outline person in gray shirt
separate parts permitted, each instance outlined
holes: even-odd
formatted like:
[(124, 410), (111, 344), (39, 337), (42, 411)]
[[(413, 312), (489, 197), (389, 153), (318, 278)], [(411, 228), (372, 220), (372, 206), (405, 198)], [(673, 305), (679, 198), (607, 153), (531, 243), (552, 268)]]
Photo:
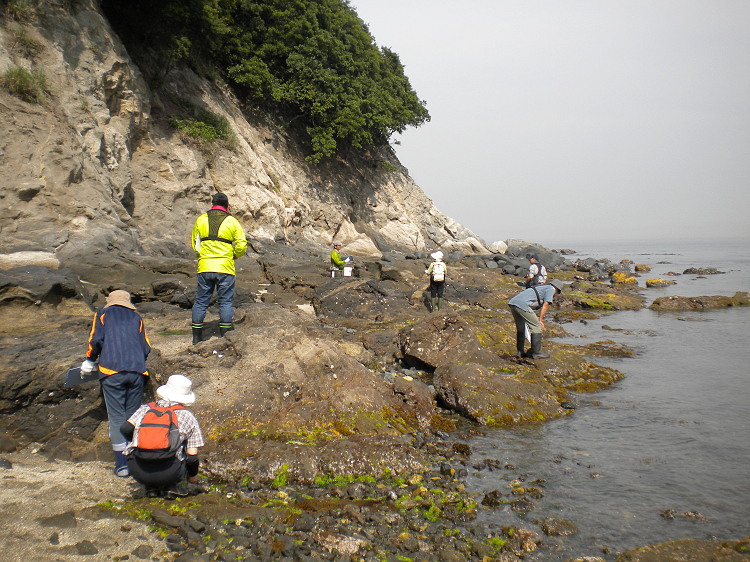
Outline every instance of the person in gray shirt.
[[(542, 358), (548, 358), (549, 354), (541, 354), (542, 332), (545, 328), (543, 319), (548, 309), (549, 304), (553, 302), (554, 295), (562, 293), (563, 283), (556, 279), (545, 285), (539, 285), (526, 289), (508, 301), (508, 304), (516, 324), (517, 338), (517, 357), (525, 357), (533, 359)], [(526, 326), (528, 326), (531, 336), (531, 349), (524, 354), (524, 343)], [(535, 313), (537, 309), (541, 310), (538, 319)]]

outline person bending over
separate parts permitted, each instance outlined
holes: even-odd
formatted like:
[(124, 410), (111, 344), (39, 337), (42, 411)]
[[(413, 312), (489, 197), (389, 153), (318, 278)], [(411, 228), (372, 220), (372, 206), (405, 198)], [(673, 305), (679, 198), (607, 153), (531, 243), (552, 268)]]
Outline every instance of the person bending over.
[(93, 373), (98, 369), (100, 382), (109, 421), (109, 435), (115, 457), (115, 476), (126, 478), (129, 474), (124, 453), (128, 439), (119, 431), (122, 424), (141, 406), (144, 387), (147, 375), (146, 361), (151, 349), (143, 321), (131, 301), (130, 294), (123, 290), (113, 290), (107, 297), (105, 306), (96, 312), (89, 338), (87, 357), (81, 367), (81, 373)]

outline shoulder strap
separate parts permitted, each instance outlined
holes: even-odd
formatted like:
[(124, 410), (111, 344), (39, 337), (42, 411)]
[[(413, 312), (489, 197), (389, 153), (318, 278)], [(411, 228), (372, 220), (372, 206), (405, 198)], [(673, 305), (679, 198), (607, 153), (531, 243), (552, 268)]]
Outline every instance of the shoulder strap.
[(202, 238), (203, 241), (210, 240), (218, 241), (230, 244), (232, 244), (232, 240), (218, 237), (218, 232), (223, 221), (230, 216), (227, 212), (217, 209), (213, 209), (206, 213), (208, 218), (209, 226), (209, 231), (208, 236)]
[(539, 307), (541, 308), (543, 305), (542, 300), (541, 302), (540, 296), (535, 286), (530, 287), (534, 290), (538, 304)]

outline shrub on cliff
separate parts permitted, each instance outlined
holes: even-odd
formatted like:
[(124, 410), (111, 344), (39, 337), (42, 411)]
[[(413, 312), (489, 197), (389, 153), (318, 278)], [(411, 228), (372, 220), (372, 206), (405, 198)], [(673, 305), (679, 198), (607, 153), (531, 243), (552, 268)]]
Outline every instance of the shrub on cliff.
[(2, 77), (2, 86), (10, 93), (30, 103), (41, 103), (46, 87), (46, 76), (42, 70), (38, 70), (32, 73), (21, 67), (14, 66), (7, 69)]
[(198, 59), (212, 62), (248, 103), (255, 107), (275, 110), (304, 123), (311, 149), (308, 160), (315, 162), (334, 153), (341, 142), (357, 148), (387, 144), (393, 133), (402, 132), (409, 126), (419, 126), (430, 118), (425, 106), (412, 89), (397, 55), (388, 49), (378, 47), (366, 27), (346, 0), (161, 0), (135, 0), (125, 3), (113, 0), (103, 0), (102, 5), (112, 24), (134, 54), (149, 51), (159, 53), (163, 60), (162, 68), (168, 68), (169, 61), (182, 60), (193, 64)]

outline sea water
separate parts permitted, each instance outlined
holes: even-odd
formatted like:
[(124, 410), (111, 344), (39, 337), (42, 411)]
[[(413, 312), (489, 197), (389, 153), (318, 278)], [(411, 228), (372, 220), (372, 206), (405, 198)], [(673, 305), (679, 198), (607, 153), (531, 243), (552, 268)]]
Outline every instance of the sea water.
[[(506, 429), (487, 429), (484, 436), (471, 438), (472, 457), (469, 464), (479, 466), (484, 458), (498, 459), (516, 466), (516, 470), (477, 471), (470, 467), (467, 487), (474, 492), (509, 491), (509, 480), (521, 475), (525, 484), (543, 478), (544, 497), (533, 501), (535, 508), (526, 514), (515, 513), (507, 507), (480, 511), (478, 519), (490, 529), (509, 524), (538, 532), (544, 546), (529, 559), (543, 561), (563, 561), (576, 556), (600, 556), (613, 561), (617, 553), (640, 546), (683, 538), (730, 540), (750, 537), (750, 306), (700, 312), (655, 312), (648, 310), (608, 313), (598, 319), (562, 325), (572, 335), (559, 341), (586, 344), (609, 339), (630, 346), (637, 356), (623, 359), (593, 358), (595, 362), (617, 368), (626, 377), (609, 389), (595, 393), (572, 395), (579, 408), (572, 415), (545, 423)], [(591, 257), (619, 261), (626, 258), (652, 267), (638, 279), (648, 303), (659, 296), (733, 295), (738, 291), (750, 291), (750, 240), (714, 242), (663, 242), (578, 245), (572, 259)], [(536, 522), (548, 517), (573, 521), (580, 532), (568, 537), (546, 536)], [(680, 273), (689, 267), (716, 268), (726, 274), (665, 276), (669, 270)], [(675, 280), (678, 284), (662, 289), (645, 289), (645, 280), (654, 277)]]

